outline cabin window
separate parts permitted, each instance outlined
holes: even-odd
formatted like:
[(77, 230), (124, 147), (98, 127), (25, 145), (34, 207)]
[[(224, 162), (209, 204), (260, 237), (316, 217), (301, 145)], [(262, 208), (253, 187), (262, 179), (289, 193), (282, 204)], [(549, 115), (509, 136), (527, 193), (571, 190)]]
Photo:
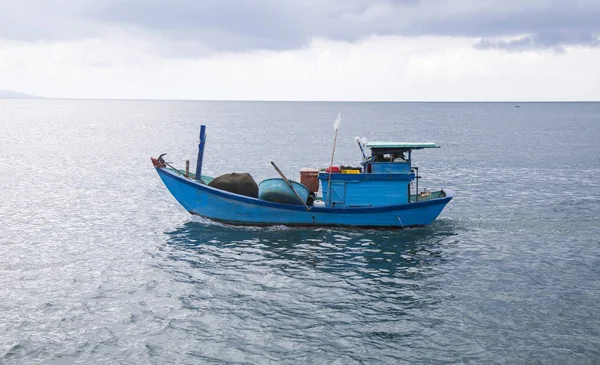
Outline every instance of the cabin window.
[(406, 152), (396, 152), (394, 153), (386, 153), (382, 154), (374, 153), (373, 156), (373, 161), (376, 162), (408, 162), (408, 160), (406, 156)]
[(391, 154), (391, 162), (406, 162), (408, 161), (406, 157), (405, 152), (399, 152)]
[[(389, 161), (389, 153), (388, 155), (384, 154), (374, 154), (373, 157), (373, 161), (376, 162), (384, 162)], [(387, 159), (386, 161), (386, 157), (387, 155)]]

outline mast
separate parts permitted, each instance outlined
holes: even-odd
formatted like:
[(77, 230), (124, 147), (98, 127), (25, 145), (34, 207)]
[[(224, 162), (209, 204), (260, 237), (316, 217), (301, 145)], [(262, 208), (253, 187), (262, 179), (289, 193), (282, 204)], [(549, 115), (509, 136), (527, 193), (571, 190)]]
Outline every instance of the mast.
[(203, 158), (205, 144), (206, 138), (205, 129), (206, 131), (206, 127), (205, 125), (201, 125), (199, 140), (198, 151), (196, 170), (196, 174), (195, 176), (197, 181), (201, 181), (201, 177)]

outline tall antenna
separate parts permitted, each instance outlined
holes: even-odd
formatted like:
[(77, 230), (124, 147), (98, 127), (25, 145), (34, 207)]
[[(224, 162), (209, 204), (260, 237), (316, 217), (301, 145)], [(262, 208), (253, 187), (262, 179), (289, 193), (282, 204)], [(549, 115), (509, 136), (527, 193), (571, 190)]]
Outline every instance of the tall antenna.
[(333, 128), (335, 132), (333, 148), (332, 152), (332, 156), (329, 169), (328, 184), (328, 203), (331, 204), (331, 176), (334, 157), (336, 145), (338, 130), (340, 126), (341, 122), (341, 115), (339, 111), (337, 117), (334, 122), (333, 127)]

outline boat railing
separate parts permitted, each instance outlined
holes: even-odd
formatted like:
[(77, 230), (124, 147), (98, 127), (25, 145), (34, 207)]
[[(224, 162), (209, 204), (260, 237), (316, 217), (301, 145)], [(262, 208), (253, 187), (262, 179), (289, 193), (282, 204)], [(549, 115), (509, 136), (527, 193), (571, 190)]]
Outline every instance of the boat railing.
[(427, 201), (430, 200), (442, 198), (446, 197), (445, 191), (441, 190), (439, 191), (423, 191), (417, 194), (412, 194), (409, 201), (412, 203), (415, 202)]

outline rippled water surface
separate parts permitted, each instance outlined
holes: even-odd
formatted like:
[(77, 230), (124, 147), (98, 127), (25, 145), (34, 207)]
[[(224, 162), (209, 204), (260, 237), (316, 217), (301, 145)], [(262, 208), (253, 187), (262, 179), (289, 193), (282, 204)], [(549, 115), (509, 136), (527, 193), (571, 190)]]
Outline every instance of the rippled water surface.
[[(598, 364), (600, 355), (600, 103), (526, 103), (517, 108), (511, 103), (343, 103), (0, 100), (0, 153), (4, 166), (0, 181), (0, 364), (60, 364), (337, 363), (341, 364), (550, 363)], [(357, 164), (361, 157), (353, 137), (364, 136), (371, 140), (436, 141), (443, 149), (418, 151), (414, 155), (426, 187), (455, 189), (456, 196), (433, 226), (396, 231), (343, 229), (235, 228), (189, 216), (168, 193), (148, 159), (167, 151), (167, 160), (182, 167), (186, 158), (195, 159), (199, 124), (207, 124), (208, 134), (204, 173), (215, 176), (229, 171), (251, 172), (256, 180), (277, 176), (268, 162), (274, 159), (287, 175), (297, 176), (300, 167), (323, 167), (329, 162), (333, 140), (332, 122), (339, 109), (343, 117), (336, 153), (337, 163)]]

